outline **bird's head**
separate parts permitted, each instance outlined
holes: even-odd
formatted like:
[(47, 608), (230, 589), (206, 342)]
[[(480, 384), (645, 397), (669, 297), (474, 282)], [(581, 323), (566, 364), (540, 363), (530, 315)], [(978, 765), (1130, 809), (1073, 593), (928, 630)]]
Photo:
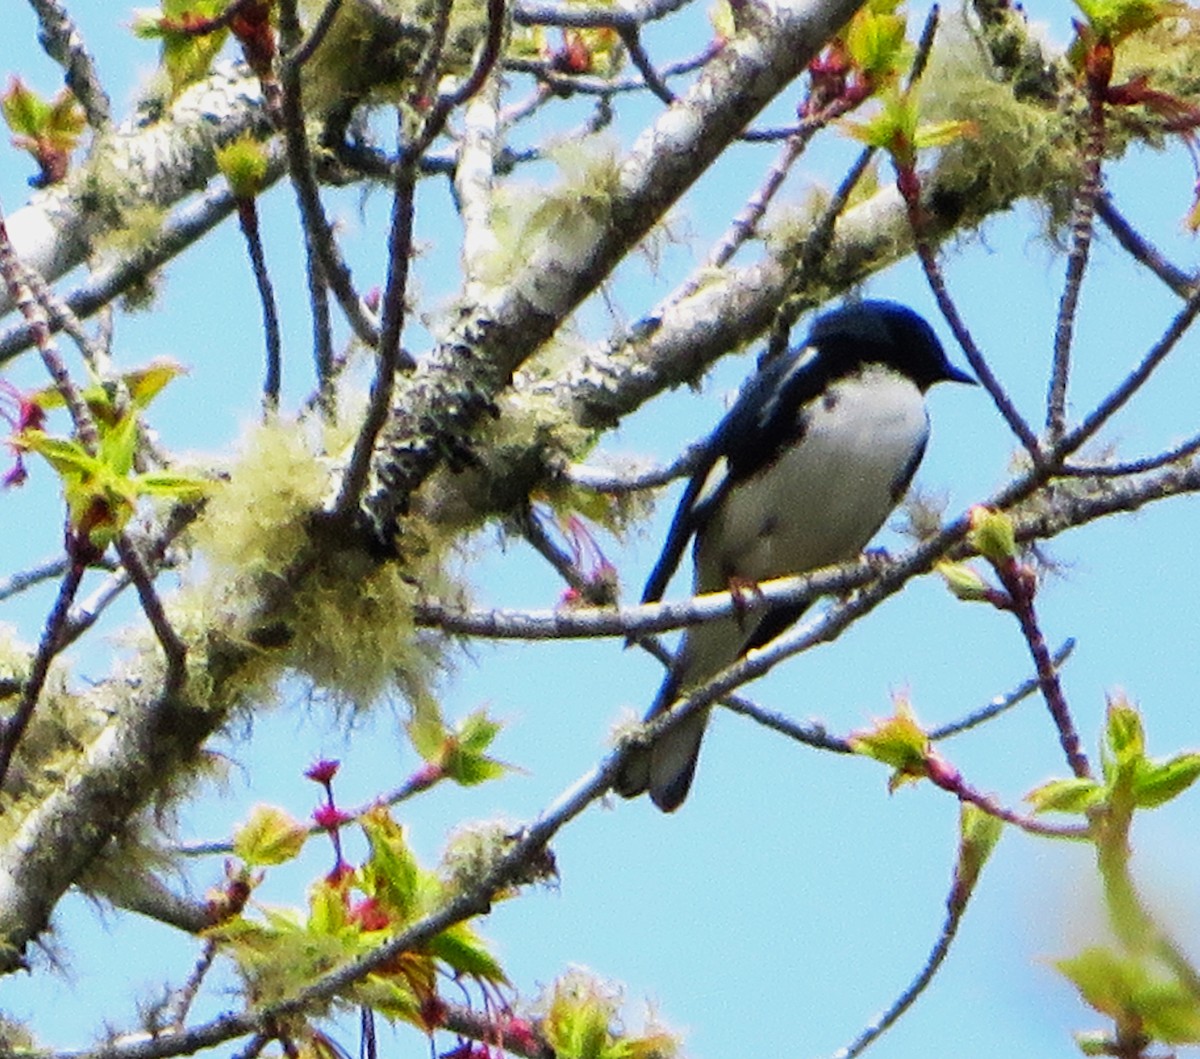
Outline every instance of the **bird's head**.
[(823, 357), (854, 364), (881, 363), (911, 378), (923, 392), (937, 382), (948, 381), (975, 384), (975, 379), (950, 363), (940, 342), (932, 328), (921, 316), (904, 305), (886, 300), (865, 300), (825, 313), (814, 322), (806, 344), (818, 348)]

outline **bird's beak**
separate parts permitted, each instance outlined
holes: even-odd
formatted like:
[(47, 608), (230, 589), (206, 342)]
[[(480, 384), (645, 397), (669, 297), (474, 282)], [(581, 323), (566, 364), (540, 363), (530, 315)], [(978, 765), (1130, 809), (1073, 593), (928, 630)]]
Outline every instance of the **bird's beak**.
[(970, 374), (952, 365), (948, 365), (947, 372), (945, 376), (945, 380), (971, 385), (978, 385), (977, 380)]

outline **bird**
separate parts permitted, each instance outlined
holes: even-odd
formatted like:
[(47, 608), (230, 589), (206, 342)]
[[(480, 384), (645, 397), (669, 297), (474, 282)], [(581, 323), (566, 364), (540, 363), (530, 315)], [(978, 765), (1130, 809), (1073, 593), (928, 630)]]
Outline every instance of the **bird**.
[[(970, 374), (952, 365), (931, 325), (915, 311), (894, 301), (863, 299), (817, 316), (803, 344), (761, 361), (722, 420), (704, 443), (670, 526), (664, 547), (642, 593), (642, 603), (659, 601), (678, 568), (689, 541), (693, 543), (693, 594), (750, 588), (761, 581), (831, 565), (857, 557), (903, 497), (924, 454), (930, 430), (924, 394), (938, 382), (976, 383)], [(809, 603), (735, 609), (731, 615), (688, 627), (645, 720), (649, 721), (753, 649), (764, 646), (800, 618)], [(670, 813), (684, 802), (692, 782), (709, 713), (706, 706), (648, 744), (628, 746), (613, 783), (618, 794), (631, 798), (647, 791), (657, 808)]]

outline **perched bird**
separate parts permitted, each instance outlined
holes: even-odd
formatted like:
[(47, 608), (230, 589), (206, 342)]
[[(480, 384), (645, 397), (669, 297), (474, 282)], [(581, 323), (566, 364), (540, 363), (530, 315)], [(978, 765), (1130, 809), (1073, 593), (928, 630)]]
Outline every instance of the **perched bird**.
[[(692, 538), (695, 594), (721, 591), (848, 560), (858, 555), (904, 495), (925, 450), (929, 429), (923, 394), (938, 381), (975, 382), (969, 375), (951, 365), (929, 323), (907, 307), (888, 301), (868, 300), (828, 312), (816, 319), (804, 344), (761, 364), (708, 440), (676, 511), (664, 549), (645, 586), (643, 603), (660, 599)], [(808, 604), (790, 604), (733, 615), (689, 627), (646, 720), (666, 711), (687, 691), (703, 684), (750, 650), (762, 646), (799, 619)], [(703, 709), (646, 747), (631, 751), (614, 786), (629, 798), (648, 790), (657, 807), (670, 813), (684, 801), (691, 784), (709, 711)]]

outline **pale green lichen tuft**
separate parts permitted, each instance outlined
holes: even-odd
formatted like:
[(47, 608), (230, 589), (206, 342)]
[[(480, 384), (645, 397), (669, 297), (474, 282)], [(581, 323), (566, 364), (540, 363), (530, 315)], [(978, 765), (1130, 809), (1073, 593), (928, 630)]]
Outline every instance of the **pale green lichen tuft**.
[[(66, 664), (61, 658), (52, 664), (37, 705), (22, 736), (5, 781), (4, 807), (36, 802), (50, 791), (59, 787), (76, 764), (79, 751), (109, 719), (110, 713), (92, 697), (84, 698), (70, 691)], [(20, 702), (21, 686), (28, 676), (33, 658), (33, 650), (20, 642), (13, 627), (0, 622), (0, 715), (10, 715)], [(0, 813), (0, 819), (17, 820), (20, 816), (19, 810), (13, 814)]]
[(946, 48), (937, 49), (922, 83), (922, 121), (969, 121), (975, 129), (972, 135), (964, 136), (942, 149), (939, 165), (939, 188), (946, 199), (954, 195), (962, 212), (960, 221), (965, 227), (978, 222), (997, 208), (1027, 197), (1041, 197), (1057, 209), (1057, 194), (1063, 187), (1074, 188), (1079, 176), (1079, 156), (1071, 116), (1043, 102), (1015, 98), (1012, 85), (996, 78), (982, 62), (976, 45), (960, 34), (952, 36)]
[[(610, 218), (610, 204), (619, 182), (618, 149), (608, 137), (595, 136), (555, 147), (548, 154), (558, 166), (562, 177), (556, 186), (549, 188), (513, 181), (498, 190), (493, 199), (492, 227), (495, 240), (492, 252), (482, 257), (480, 279), (497, 284), (527, 275), (531, 283), (544, 268), (531, 269), (527, 267), (535, 252), (542, 264), (551, 259), (571, 264), (592, 251)], [(521, 291), (536, 300), (537, 290), (526, 291), (523, 285)]]
[(367, 554), (356, 539), (343, 546), (327, 533), (317, 533), (317, 520), (333, 484), (328, 463), (303, 427), (278, 423), (257, 428), (246, 441), (243, 458), (213, 496), (193, 535), (196, 548), (211, 567), (210, 611), (227, 617), (215, 623), (221, 630), (219, 642), (210, 642), (208, 653), (223, 652), (229, 665), (209, 665), (209, 679), (240, 697), (267, 683), (287, 668), (304, 675), (335, 700), (366, 708), (393, 687), (405, 693), (424, 688), (440, 661), (441, 643), (416, 629), (412, 612), (423, 594), (454, 595), (442, 566), (450, 541), (417, 518), (404, 519), (397, 541), (399, 558), (383, 562)]

